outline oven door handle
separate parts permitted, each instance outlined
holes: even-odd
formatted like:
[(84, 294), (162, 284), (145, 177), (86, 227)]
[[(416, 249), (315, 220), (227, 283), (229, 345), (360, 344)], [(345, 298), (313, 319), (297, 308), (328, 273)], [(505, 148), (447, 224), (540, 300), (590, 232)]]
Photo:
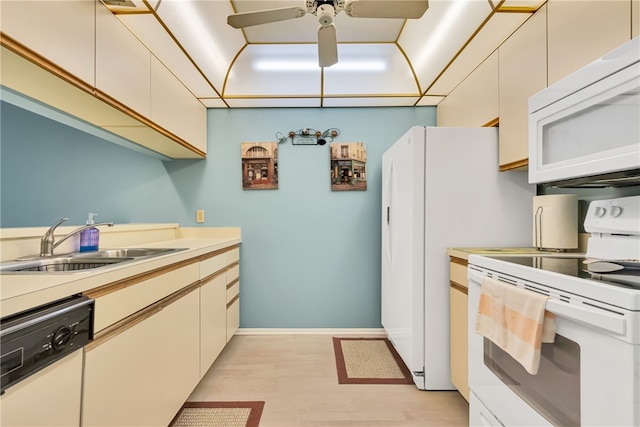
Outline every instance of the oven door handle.
[(546, 304), (546, 310), (560, 317), (594, 327), (606, 330), (620, 335), (624, 335), (626, 331), (626, 319), (622, 316), (618, 315), (593, 308), (580, 307), (555, 300), (549, 299)]

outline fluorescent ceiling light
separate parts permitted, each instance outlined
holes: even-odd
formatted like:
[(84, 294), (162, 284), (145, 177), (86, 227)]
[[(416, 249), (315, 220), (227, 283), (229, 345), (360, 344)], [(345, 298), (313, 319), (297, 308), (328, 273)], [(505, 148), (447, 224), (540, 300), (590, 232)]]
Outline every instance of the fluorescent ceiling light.
[[(317, 59), (309, 60), (304, 60), (271, 59), (267, 60), (257, 60), (254, 64), (254, 69), (258, 71), (316, 71), (320, 70)], [(387, 64), (381, 60), (364, 60), (360, 61), (354, 60), (341, 60), (337, 63), (326, 70), (335, 71), (377, 72), (386, 70)]]

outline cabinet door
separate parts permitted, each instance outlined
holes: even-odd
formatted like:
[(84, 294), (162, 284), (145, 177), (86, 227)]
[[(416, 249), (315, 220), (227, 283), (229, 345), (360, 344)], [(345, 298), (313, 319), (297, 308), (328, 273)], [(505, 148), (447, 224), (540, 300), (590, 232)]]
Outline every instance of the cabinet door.
[(640, 0), (632, 0), (632, 18), (631, 22), (632, 28), (632, 32), (631, 36), (632, 38), (640, 35)]
[(227, 270), (226, 275), (226, 302), (227, 321), (226, 340), (228, 342), (239, 328), (240, 318), (240, 295), (239, 264), (236, 263)]
[(627, 41), (631, 39), (631, 0), (613, 0), (601, 1), (579, 0), (549, 0), (547, 4), (548, 12), (548, 85), (552, 84), (576, 70), (593, 61)]
[(462, 83), (463, 88), (462, 111), (462, 127), (477, 127), (484, 126), (497, 118), (499, 113), (498, 102), (498, 52), (496, 50), (476, 68)]
[(468, 295), (464, 292), (460, 286), (450, 286), (450, 342), (451, 364), (451, 382), (459, 391), (466, 400), (469, 401), (468, 362), (468, 312), (467, 308), (468, 300)]
[(223, 273), (218, 275), (200, 287), (200, 316), (201, 320), (200, 335), (200, 341), (201, 345), (200, 352), (200, 376), (202, 377), (211, 366), (226, 344), (227, 328), (226, 289), (226, 275)]
[(87, 347), (85, 359), (83, 407), (83, 426), (167, 426), (199, 381), (199, 292), (194, 290), (128, 327), (110, 337), (106, 336), (102, 343), (99, 338)]
[(65, 427), (80, 425), (80, 412), (81, 398), (83, 350), (78, 350), (73, 353), (9, 388), (0, 398), (0, 425), (16, 427), (20, 426)]
[(156, 57), (152, 55), (151, 62), (151, 120), (202, 151), (206, 153), (206, 108)]
[(459, 127), (479, 127), (485, 125), (498, 117), (498, 55), (495, 51), (468, 76), (442, 101), (437, 106), (437, 120), (438, 126)]
[(95, 12), (96, 2), (86, 1), (3, 1), (1, 7), (2, 11), (1, 24), (2, 32), (50, 61), (72, 75), (92, 86), (94, 85), (94, 68)]
[(437, 106), (437, 126), (442, 127), (462, 127), (462, 102), (461, 98), (454, 89), (451, 93), (442, 100)]
[(499, 115), (500, 119), (499, 132), (499, 163), (502, 170), (526, 165), (528, 161), (528, 98), (546, 87), (547, 54), (546, 49), (546, 6), (543, 6), (499, 47)]
[(132, 110), (146, 118), (150, 118), (150, 70), (151, 52), (104, 6), (99, 3), (96, 7), (96, 89), (108, 95)]

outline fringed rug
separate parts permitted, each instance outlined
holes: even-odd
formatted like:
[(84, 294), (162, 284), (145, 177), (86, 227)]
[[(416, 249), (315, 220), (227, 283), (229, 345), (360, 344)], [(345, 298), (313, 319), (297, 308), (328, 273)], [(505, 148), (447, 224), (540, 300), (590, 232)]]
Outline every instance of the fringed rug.
[(411, 374), (389, 340), (385, 338), (340, 338), (334, 337), (333, 340), (339, 384), (413, 384)]
[(258, 427), (265, 402), (259, 401), (241, 401), (239, 402), (186, 402), (171, 422), (169, 427)]

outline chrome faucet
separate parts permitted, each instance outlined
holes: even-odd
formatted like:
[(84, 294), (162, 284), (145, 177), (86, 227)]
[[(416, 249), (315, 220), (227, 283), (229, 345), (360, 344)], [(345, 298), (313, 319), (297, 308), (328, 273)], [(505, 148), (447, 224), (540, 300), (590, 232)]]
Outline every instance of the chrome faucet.
[(104, 225), (111, 227), (115, 224), (112, 222), (97, 223), (83, 226), (76, 229), (71, 232), (56, 242), (54, 238), (54, 232), (56, 228), (64, 222), (69, 220), (69, 218), (62, 218), (48, 229), (41, 239), (40, 257), (46, 257), (53, 256), (53, 250), (59, 245), (70, 237), (86, 229)]

